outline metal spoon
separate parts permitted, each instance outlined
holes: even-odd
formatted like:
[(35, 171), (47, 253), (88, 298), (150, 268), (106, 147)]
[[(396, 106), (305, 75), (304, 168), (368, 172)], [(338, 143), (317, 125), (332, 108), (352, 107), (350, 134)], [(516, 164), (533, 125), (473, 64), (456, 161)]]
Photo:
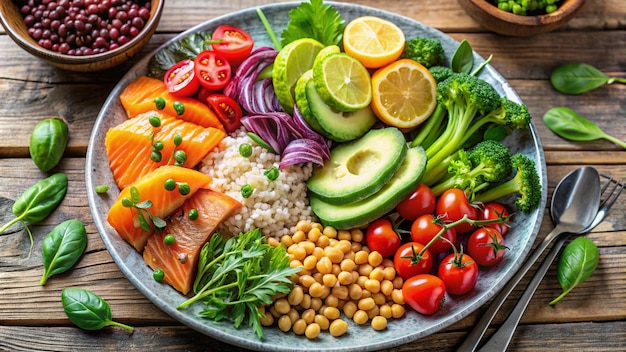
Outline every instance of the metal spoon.
[(550, 209), (550, 214), (555, 227), (537, 247), (524, 264), (499, 293), (457, 351), (462, 352), (474, 351), (478, 345), (482, 337), (501, 306), (509, 295), (550, 244), (556, 239), (562, 236), (581, 232), (592, 222), (598, 211), (600, 200), (600, 177), (596, 169), (591, 167), (582, 167), (571, 172), (558, 183), (553, 194)]

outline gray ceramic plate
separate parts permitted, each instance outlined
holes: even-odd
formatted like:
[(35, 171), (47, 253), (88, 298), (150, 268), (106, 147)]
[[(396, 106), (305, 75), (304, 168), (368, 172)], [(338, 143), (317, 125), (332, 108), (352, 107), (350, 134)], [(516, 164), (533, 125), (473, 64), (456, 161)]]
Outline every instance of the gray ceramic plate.
[[(197, 313), (201, 308), (201, 303), (181, 311), (174, 308), (186, 298), (165, 284), (160, 284), (152, 279), (152, 271), (144, 263), (142, 256), (120, 238), (105, 220), (108, 211), (119, 191), (112, 189), (105, 198), (94, 193), (93, 188), (99, 184), (114, 184), (103, 147), (106, 130), (127, 119), (117, 97), (123, 88), (136, 77), (146, 74), (150, 56), (140, 61), (123, 78), (109, 96), (98, 117), (92, 132), (87, 155), (86, 178), (90, 206), (95, 223), (105, 244), (121, 270), (132, 283), (158, 307), (182, 323), (205, 334), (228, 343), (256, 350), (289, 351), (327, 351), (331, 350), (358, 351), (377, 350), (403, 344), (442, 330), (473, 312), (490, 299), (512, 276), (522, 263), (531, 248), (540, 226), (546, 199), (545, 190), (540, 208), (529, 214), (519, 213), (515, 216), (511, 231), (506, 237), (506, 244), (510, 249), (505, 260), (495, 267), (480, 272), (480, 279), (476, 288), (470, 293), (461, 297), (448, 297), (443, 310), (428, 318), (411, 311), (402, 319), (391, 321), (385, 331), (375, 332), (368, 326), (363, 327), (351, 325), (347, 334), (340, 338), (334, 338), (325, 332), (313, 341), (291, 333), (284, 333), (276, 328), (266, 328), (264, 340), (259, 340), (250, 328), (233, 329), (231, 322), (215, 322), (200, 318)], [(400, 26), (408, 38), (418, 35), (436, 38), (442, 41), (448, 58), (452, 55), (458, 43), (441, 32), (405, 17), (371, 8), (342, 3), (331, 3), (342, 15), (346, 22), (358, 16), (373, 15), (388, 19)], [(210, 31), (223, 23), (238, 26), (246, 30), (255, 38), (257, 46), (272, 44), (257, 16), (256, 9), (252, 8), (216, 18), (193, 28), (172, 39), (177, 40), (197, 31)], [(510, 136), (506, 143), (515, 151), (523, 152), (537, 162), (544, 191), (547, 187), (545, 161), (535, 129), (532, 125), (530, 130)], [(289, 19), (288, 11), (300, 3), (275, 3), (261, 8), (277, 32), (283, 29)], [(488, 65), (481, 73), (481, 77), (493, 84), (500, 93), (519, 101), (519, 97), (502, 76)], [(474, 55), (477, 62), (484, 61), (480, 56)]]

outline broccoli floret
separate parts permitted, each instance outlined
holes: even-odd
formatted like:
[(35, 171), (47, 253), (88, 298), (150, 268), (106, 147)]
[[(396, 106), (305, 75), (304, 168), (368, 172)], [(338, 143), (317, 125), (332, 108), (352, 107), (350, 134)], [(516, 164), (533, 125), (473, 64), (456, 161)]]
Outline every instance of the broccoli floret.
[(464, 138), (465, 140), (469, 139), (471, 135), (480, 129), (480, 128), (489, 124), (501, 125), (510, 133), (514, 129), (528, 128), (531, 120), (531, 117), (526, 105), (517, 103), (505, 97), (500, 97), (500, 107), (483, 116), (476, 120), (468, 130)]
[(463, 189), (466, 193), (471, 195), (505, 179), (511, 172), (512, 165), (510, 153), (507, 147), (495, 141), (488, 140), (479, 143), (472, 149), (468, 152), (462, 149), (459, 150), (450, 157), (448, 169), (448, 176), (440, 183), (432, 187), (433, 193), (437, 196), (441, 195), (445, 190), (452, 188), (458, 188)]
[(485, 203), (491, 202), (508, 195), (517, 193), (519, 194), (515, 201), (516, 206), (523, 212), (529, 212), (538, 207), (540, 203), (542, 194), (542, 189), (539, 176), (533, 160), (522, 154), (516, 153), (511, 158), (512, 169), (517, 172), (514, 177), (483, 192), (475, 194), (473, 201)]
[(429, 68), (429, 71), (437, 83), (441, 82), (453, 75), (455, 73), (450, 67), (444, 66), (434, 66)]
[(401, 58), (406, 58), (414, 60), (428, 68), (438, 65), (443, 65), (445, 61), (445, 54), (441, 42), (437, 39), (422, 37), (416, 37), (406, 41), (405, 47), (403, 53), (401, 54)]

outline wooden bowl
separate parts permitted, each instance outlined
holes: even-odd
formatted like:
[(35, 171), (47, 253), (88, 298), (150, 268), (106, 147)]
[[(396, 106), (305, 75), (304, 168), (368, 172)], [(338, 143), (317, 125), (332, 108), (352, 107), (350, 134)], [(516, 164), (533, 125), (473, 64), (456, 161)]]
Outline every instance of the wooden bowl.
[(574, 17), (583, 7), (587, 0), (561, 0), (558, 9), (550, 14), (531, 16), (526, 16), (518, 15), (498, 9), (494, 4), (487, 0), (457, 0), (460, 4), (469, 15), (486, 28), (497, 33), (510, 36), (529, 36), (552, 31), (562, 26)]
[(164, 0), (151, 0), (151, 6), (150, 17), (139, 34), (127, 43), (113, 50), (97, 54), (82, 56), (71, 56), (43, 48), (28, 34), (28, 30), (18, 7), (12, 0), (0, 0), (0, 22), (8, 34), (18, 45), (31, 54), (59, 68), (72, 71), (87, 72), (104, 70), (118, 65), (124, 62), (141, 50), (149, 41), (156, 29), (160, 19), (164, 4)]

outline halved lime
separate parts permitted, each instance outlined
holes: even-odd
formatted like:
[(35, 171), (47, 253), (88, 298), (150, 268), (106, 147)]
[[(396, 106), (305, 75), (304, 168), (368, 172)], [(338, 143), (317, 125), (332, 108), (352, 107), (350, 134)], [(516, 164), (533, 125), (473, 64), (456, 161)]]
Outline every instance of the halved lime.
[(305, 72), (313, 67), (313, 63), (319, 51), (323, 49), (324, 45), (314, 39), (308, 38), (303, 38), (291, 42), (280, 50), (275, 59), (273, 70), (273, 78), (272, 80), (275, 92), (281, 105), (286, 112), (292, 113), (295, 100), (295, 88), (297, 81)]
[(366, 67), (358, 60), (344, 53), (334, 53), (327, 56), (318, 61), (313, 68), (313, 78), (315, 87), (323, 101), (328, 105), (335, 109), (346, 112), (355, 111), (364, 108), (369, 105), (372, 99), (372, 88), (370, 75)]

